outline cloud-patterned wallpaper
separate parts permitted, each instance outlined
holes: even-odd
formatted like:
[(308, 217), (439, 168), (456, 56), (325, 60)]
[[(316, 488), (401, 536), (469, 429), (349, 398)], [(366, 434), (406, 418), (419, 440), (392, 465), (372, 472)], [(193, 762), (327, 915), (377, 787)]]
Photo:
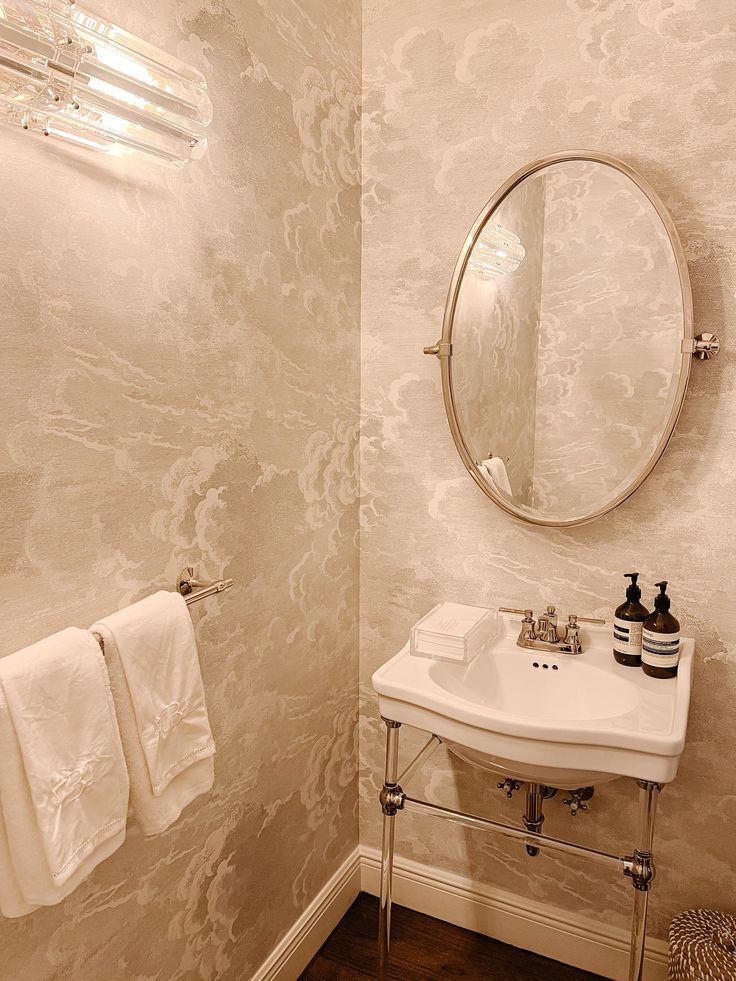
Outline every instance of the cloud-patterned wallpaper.
[[(609, 616), (624, 596), (623, 572), (639, 569), (649, 603), (654, 580), (670, 579), (674, 611), (698, 646), (689, 737), (677, 780), (662, 794), (657, 839), (658, 876), (651, 899), (652, 933), (664, 938), (671, 915), (687, 907), (714, 906), (736, 914), (736, 844), (732, 831), (736, 811), (731, 760), (736, 752), (736, 607), (733, 603), (736, 405), (734, 367), (729, 330), (736, 317), (736, 198), (733, 193), (736, 128), (732, 102), (736, 71), (733, 7), (730, 0), (553, 0), (543, 3), (420, 0), (365, 0), (363, 11), (364, 115), (361, 620), (362, 698), (361, 837), (366, 844), (379, 846), (383, 733), (370, 683), (371, 673), (404, 645), (411, 625), (439, 600), (540, 608), (553, 601), (565, 612)], [(692, 276), (697, 331), (714, 331), (726, 342), (723, 355), (706, 366), (695, 364), (683, 414), (665, 456), (647, 483), (620, 508), (592, 524), (569, 530), (541, 529), (506, 516), (471, 482), (454, 447), (444, 414), (437, 360), (422, 356), (421, 347), (438, 339), (451, 272), (470, 225), (493, 192), (520, 166), (549, 152), (590, 147), (622, 158), (648, 179), (673, 215), (684, 243)], [(610, 923), (628, 924), (632, 887), (584, 862), (528, 855), (514, 844), (402, 813), (397, 820), (397, 853)], [(589, 814), (571, 820), (558, 800), (548, 804), (546, 830), (615, 849), (630, 842), (636, 819), (634, 786), (618, 780), (597, 790)], [(506, 801), (489, 778), (437, 756), (440, 765), (413, 789), (466, 808), (519, 821), (524, 801)], [(406, 754), (424, 737), (401, 730)]]
[(1, 656), (70, 624), (83, 625), (158, 588), (172, 588), (179, 568), (192, 563), (202, 577), (233, 576), (235, 589), (192, 607), (217, 754), (215, 788), (163, 836), (146, 841), (132, 824), (125, 845), (64, 903), (18, 921), (0, 920), (3, 981), (135, 981), (248, 979), (357, 843), (357, 651), (360, 194), (359, 177), (360, 24), (358, 3), (317, 0), (235, 3), (225, 0), (168, 0), (157, 5), (94, 0), (95, 11), (197, 66), (208, 79), (216, 113), (207, 157), (180, 173), (137, 162), (121, 164), (3, 127), (0, 259), (0, 322), (4, 367), (0, 401), (0, 475), (3, 497), (0, 557)]
[[(2, 132), (0, 319), (6, 368), (0, 398), (2, 656), (71, 623), (83, 624), (172, 581), (191, 562), (202, 576), (232, 575), (237, 587), (193, 609), (218, 754), (216, 787), (162, 837), (145, 842), (133, 825), (125, 846), (62, 905), (0, 926), (4, 976), (13, 981), (178, 981), (248, 978), (357, 842), (358, 508), (361, 504), (362, 839), (378, 844), (382, 733), (368, 679), (404, 642), (411, 624), (441, 598), (489, 605), (557, 602), (563, 610), (609, 614), (624, 594), (620, 573), (637, 566), (646, 581), (669, 577), (675, 611), (699, 643), (692, 720), (679, 778), (662, 796), (658, 838), (659, 877), (652, 898), (653, 931), (663, 937), (671, 914), (687, 906), (715, 905), (733, 913), (736, 804), (727, 765), (736, 748), (736, 623), (732, 582), (736, 404), (728, 328), (736, 313), (733, 90), (735, 65), (731, 0), (551, 0), (546, 4), (365, 0), (363, 11), (363, 276), (360, 241), (360, 13), (357, 2), (314, 0), (168, 0), (160, 6), (95, 0), (96, 11), (198, 66), (209, 79), (216, 111), (207, 158), (181, 174), (74, 153), (10, 129)], [(676, 436), (652, 479), (619, 510), (589, 526), (560, 532), (520, 524), (493, 506), (470, 481), (454, 449), (443, 412), (437, 363), (420, 352), (439, 335), (446, 288), (468, 226), (492, 192), (525, 161), (576, 144), (619, 155), (648, 177), (674, 215), (690, 260), (698, 330), (719, 332), (726, 351), (707, 368), (697, 367)], [(627, 922), (631, 890), (623, 880), (603, 883), (598, 869), (543, 856), (533, 861), (512, 846), (402, 814), (397, 834), (400, 853), (611, 922)], [(621, 780), (599, 790), (588, 815), (571, 822), (555, 801), (548, 808), (548, 829), (616, 849), (635, 825), (634, 791)], [(425, 787), (429, 796), (518, 819), (521, 803), (498, 797), (486, 778), (446, 759)], [(361, 384), (363, 413), (360, 488), (356, 456)], [(406, 732), (406, 752), (422, 737)]]

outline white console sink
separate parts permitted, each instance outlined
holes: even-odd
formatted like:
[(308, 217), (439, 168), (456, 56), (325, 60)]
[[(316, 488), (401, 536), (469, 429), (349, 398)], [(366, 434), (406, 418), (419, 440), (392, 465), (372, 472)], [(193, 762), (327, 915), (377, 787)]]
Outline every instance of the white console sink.
[(461, 758), (505, 776), (567, 789), (605, 782), (623, 776), (661, 783), (673, 781), (685, 742), (695, 642), (683, 637), (677, 678), (661, 680), (649, 677), (640, 669), (617, 665), (611, 652), (611, 627), (591, 627), (581, 633), (584, 653), (576, 655), (525, 650), (516, 646), (520, 620), (499, 615), (500, 633), (468, 665), (411, 656), (408, 645), (372, 675), (382, 717), (436, 734)]

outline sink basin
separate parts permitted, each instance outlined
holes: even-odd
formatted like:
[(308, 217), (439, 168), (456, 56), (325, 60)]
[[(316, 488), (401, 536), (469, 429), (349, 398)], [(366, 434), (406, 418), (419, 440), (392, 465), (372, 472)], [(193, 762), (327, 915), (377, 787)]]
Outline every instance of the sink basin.
[(407, 645), (372, 676), (383, 717), (437, 734), (458, 757), (495, 773), (566, 789), (598, 784), (623, 776), (667, 784), (675, 777), (686, 734), (695, 642), (683, 637), (677, 678), (662, 680), (648, 677), (641, 669), (621, 666), (612, 658), (610, 626), (592, 626), (580, 634), (585, 653), (577, 655), (526, 650), (516, 646), (519, 620), (499, 615), (499, 632), (468, 665), (412, 656)]

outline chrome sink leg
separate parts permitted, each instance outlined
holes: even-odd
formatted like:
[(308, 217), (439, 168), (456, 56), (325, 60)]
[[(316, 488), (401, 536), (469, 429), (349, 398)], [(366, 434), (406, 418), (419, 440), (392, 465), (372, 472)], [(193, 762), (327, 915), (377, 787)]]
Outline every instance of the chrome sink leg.
[(644, 952), (646, 932), (649, 891), (655, 872), (652, 856), (652, 850), (656, 810), (661, 784), (637, 780), (639, 791), (638, 841), (633, 858), (627, 858), (624, 864), (624, 873), (631, 878), (635, 892), (631, 934), (630, 963), (628, 981), (641, 981), (643, 974)]
[(378, 981), (389, 981), (389, 960), (394, 846), (395, 818), (397, 811), (403, 808), (404, 795), (397, 782), (398, 776), (399, 723), (384, 718), (386, 729), (386, 753), (384, 785), (380, 797), (383, 817), (378, 948)]

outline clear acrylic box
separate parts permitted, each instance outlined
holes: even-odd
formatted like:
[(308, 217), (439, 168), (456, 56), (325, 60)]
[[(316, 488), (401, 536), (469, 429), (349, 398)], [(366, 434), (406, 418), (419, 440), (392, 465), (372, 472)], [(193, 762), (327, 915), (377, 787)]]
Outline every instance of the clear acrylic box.
[(496, 633), (498, 625), (497, 614), (489, 609), (454, 603), (440, 603), (412, 627), (410, 639), (410, 653), (415, 656), (448, 660), (464, 663), (469, 662)]

